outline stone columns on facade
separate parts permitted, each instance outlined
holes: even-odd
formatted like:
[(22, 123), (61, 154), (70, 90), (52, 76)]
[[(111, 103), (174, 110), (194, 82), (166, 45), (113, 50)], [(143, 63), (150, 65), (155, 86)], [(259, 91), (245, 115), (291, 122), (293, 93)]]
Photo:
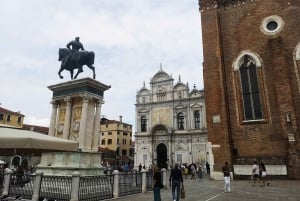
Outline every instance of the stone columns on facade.
[(65, 98), (64, 100), (67, 104), (65, 116), (64, 122), (63, 137), (65, 139), (69, 139), (70, 126), (71, 120), (71, 113), (72, 107), (71, 98), (69, 97)]
[(92, 143), (92, 151), (94, 152), (98, 152), (99, 142), (100, 137), (99, 134), (100, 136), (99, 130), (100, 132), (100, 123), (101, 107), (102, 101), (101, 99), (96, 102), (96, 109), (95, 113), (94, 122), (93, 128), (94, 128), (93, 132)]
[(48, 135), (50, 136), (54, 136), (55, 134), (56, 125), (57, 115), (57, 109), (58, 107), (57, 102), (53, 100), (54, 101), (51, 101), (52, 106), (52, 110), (50, 124)]
[(83, 100), (82, 110), (80, 123), (79, 136), (79, 149), (83, 151), (84, 151), (85, 147), (85, 136), (87, 121), (88, 109), (89, 97), (84, 95)]

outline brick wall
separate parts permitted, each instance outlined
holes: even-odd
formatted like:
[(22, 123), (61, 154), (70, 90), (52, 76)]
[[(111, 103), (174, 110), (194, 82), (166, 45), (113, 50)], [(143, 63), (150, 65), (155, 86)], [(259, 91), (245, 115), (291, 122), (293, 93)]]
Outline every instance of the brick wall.
[[(293, 58), (294, 49), (300, 41), (300, 31), (295, 27), (300, 27), (300, 1), (292, 0), (288, 2), (280, 0), (255, 0), (253, 1), (231, 1), (236, 3), (227, 5), (226, 9), (224, 6), (212, 7), (201, 6), (201, 16), (203, 35), (204, 61), (204, 80), (208, 134), (208, 139), (214, 144), (218, 144), (221, 148), (213, 148), (215, 169), (219, 170), (226, 160), (234, 164), (250, 161), (255, 158), (266, 161), (271, 164), (286, 163), (289, 157), (289, 149), (288, 134), (292, 132), (299, 141), (299, 125), (300, 121), (299, 104), (299, 88)], [(261, 61), (262, 65), (257, 69), (264, 120), (257, 122), (244, 122), (243, 117), (243, 109), (240, 84), (239, 72), (233, 70), (233, 63), (243, 50), (255, 53)], [(266, 34), (261, 31), (261, 26), (264, 19), (275, 14), (283, 19), (282, 30), (274, 35)], [(220, 122), (215, 124), (212, 120), (215, 115), (220, 115)], [(300, 144), (296, 141), (296, 154), (299, 159)], [(287, 124), (285, 115), (290, 115), (292, 124)], [(299, 161), (288, 168), (299, 168)], [(300, 177), (299, 175), (291, 175), (291, 177)]]

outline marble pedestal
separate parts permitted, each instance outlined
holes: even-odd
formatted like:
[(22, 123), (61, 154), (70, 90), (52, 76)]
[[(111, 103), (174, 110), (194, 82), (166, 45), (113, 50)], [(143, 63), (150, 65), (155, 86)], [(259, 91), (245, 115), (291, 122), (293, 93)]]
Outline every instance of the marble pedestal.
[(82, 175), (104, 175), (104, 169), (101, 165), (101, 157), (100, 153), (78, 152), (49, 152), (47, 153), (43, 153), (41, 159), (41, 163), (37, 167), (37, 171), (42, 172), (46, 175), (54, 175), (71, 176), (73, 172), (78, 171)]

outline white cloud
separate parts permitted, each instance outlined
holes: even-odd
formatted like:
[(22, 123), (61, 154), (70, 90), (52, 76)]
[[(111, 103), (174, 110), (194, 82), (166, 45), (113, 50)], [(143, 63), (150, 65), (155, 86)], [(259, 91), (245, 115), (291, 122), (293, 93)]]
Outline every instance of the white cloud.
[(35, 117), (33, 116), (29, 116), (25, 118), (24, 123), (25, 124), (33, 125), (37, 125), (42, 126), (49, 127), (50, 119), (48, 118), (43, 118), (45, 119)]
[[(76, 36), (80, 36), (82, 42), (87, 50), (94, 51), (96, 55), (95, 61), (97, 80), (113, 87), (104, 94), (105, 103), (102, 107), (102, 114), (111, 119), (118, 119), (119, 115), (123, 115), (123, 121), (135, 125), (135, 101), (136, 91), (142, 87), (143, 81), (149, 86), (150, 77), (154, 75), (159, 69), (159, 64), (163, 63), (163, 69), (177, 81), (179, 73), (183, 82), (189, 82), (191, 87), (195, 83), (198, 88), (203, 88), (202, 73), (202, 46), (200, 16), (197, 0), (115, 0), (111, 1), (103, 0), (25, 0), (11, 0), (6, 2), (0, 8), (1, 15), (0, 22), (1, 30), (0, 37), (1, 49), (0, 72), (1, 76), (0, 101), (3, 106), (15, 111), (21, 110), (22, 114), (26, 114), (26, 120), (40, 124), (50, 118), (51, 108), (50, 100), (52, 95), (47, 86), (69, 80), (69, 72), (63, 71), (65, 79), (61, 81), (57, 74), (60, 64), (57, 60), (58, 48), (63, 47)], [(84, 71), (78, 78), (92, 76), (92, 72), (85, 66)]]

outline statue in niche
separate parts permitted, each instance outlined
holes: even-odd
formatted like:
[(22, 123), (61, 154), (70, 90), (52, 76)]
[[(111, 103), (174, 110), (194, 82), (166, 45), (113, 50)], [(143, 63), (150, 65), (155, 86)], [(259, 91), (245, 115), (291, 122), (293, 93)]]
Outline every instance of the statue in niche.
[[(71, 79), (76, 79), (78, 75), (82, 72), (83, 72), (83, 65), (85, 65), (89, 67), (93, 72), (93, 79), (97, 78), (96, 77), (95, 72), (95, 67), (93, 66), (94, 62), (95, 55), (94, 52), (85, 51), (85, 50), (82, 43), (80, 42), (80, 38), (76, 36), (75, 40), (70, 41), (66, 46), (68, 48), (59, 48), (59, 56), (58, 60), (62, 62), (61, 63), (60, 69), (58, 73), (60, 78), (63, 79), (63, 77), (60, 73), (64, 70), (66, 70), (70, 71)], [(75, 69), (77, 69), (77, 73), (73, 78), (74, 70)]]

